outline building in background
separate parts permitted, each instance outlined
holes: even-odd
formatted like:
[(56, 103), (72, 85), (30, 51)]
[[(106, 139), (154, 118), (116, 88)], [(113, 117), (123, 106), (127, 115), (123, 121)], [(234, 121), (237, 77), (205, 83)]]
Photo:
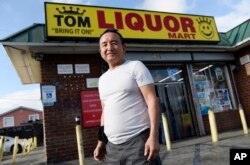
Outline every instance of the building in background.
[(8, 111), (4, 113), (0, 114), (0, 128), (9, 127), (13, 127), (22, 125), (23, 123), (27, 123), (32, 121), (41, 120), (43, 119), (43, 111), (20, 106), (14, 109)]
[[(126, 40), (127, 47), (126, 60), (140, 60), (148, 67), (153, 76), (159, 94), (160, 100), (165, 106), (170, 128), (171, 141), (185, 138), (202, 136), (210, 134), (207, 110), (214, 109), (219, 132), (242, 128), (238, 111), (240, 103), (245, 111), (247, 121), (250, 121), (250, 85), (250, 56), (250, 19), (225, 33), (218, 33), (213, 17), (208, 16), (188, 15), (168, 13), (97, 7), (65, 4), (45, 3), (46, 24), (35, 24), (12, 35), (0, 41), (3, 45), (15, 68), (21, 80), (25, 84), (40, 83), (44, 109), (44, 126), (47, 160), (49, 164), (78, 158), (75, 128), (75, 116), (81, 116), (82, 121), (85, 156), (91, 156), (97, 141), (101, 110), (97, 87), (99, 76), (108, 69), (105, 63), (100, 57), (98, 40), (99, 34), (107, 28), (118, 28)], [(116, 82), (110, 82), (111, 85)]]

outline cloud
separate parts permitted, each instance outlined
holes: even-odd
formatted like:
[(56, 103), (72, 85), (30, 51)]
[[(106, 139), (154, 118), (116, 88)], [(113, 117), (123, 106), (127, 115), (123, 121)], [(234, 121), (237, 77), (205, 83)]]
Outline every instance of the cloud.
[(217, 26), (219, 32), (224, 32), (228, 31), (242, 23), (248, 19), (249, 19), (250, 15), (248, 14), (249, 15), (244, 15), (238, 14), (234, 12), (230, 13), (229, 14), (224, 16), (218, 17), (215, 18)]
[(18, 91), (4, 96), (0, 98), (0, 114), (16, 108), (20, 106), (22, 106), (38, 110), (43, 110), (43, 106), (41, 100), (41, 98), (40, 89), (34, 89), (32, 90)]
[(60, 3), (65, 3), (76, 4), (82, 1), (83, 0), (51, 0), (51, 2)]
[(139, 5), (135, 8), (141, 8), (141, 9), (157, 11), (167, 12), (184, 13), (188, 10), (187, 0), (160, 0), (154, 1), (144, 0), (141, 5)]
[(225, 15), (216, 17), (215, 18), (218, 29), (221, 32), (225, 32), (232, 29), (233, 28), (242, 23), (245, 21), (250, 18), (250, 14), (249, 10), (250, 2), (249, 0), (241, 0), (236, 4), (229, 1), (225, 1), (227, 4), (232, 10), (231, 12)]
[[(249, 10), (250, 2), (249, 0), (242, 0), (235, 2), (237, 1), (229, 0), (223, 0), (219, 3), (223, 6), (228, 8), (232, 11), (231, 12), (218, 16), (214, 16), (215, 18), (216, 24), (219, 32), (225, 32), (232, 29), (233, 28), (250, 18), (250, 14)], [(148, 10), (159, 11), (166, 12), (183, 13), (187, 13), (188, 9), (192, 10), (196, 5), (194, 4), (198, 2), (197, 1), (177, 0), (159, 0), (155, 1), (143, 0), (141, 4), (135, 7), (138, 8)]]
[(91, 0), (51, 0), (51, 2), (57, 3), (61, 3), (76, 4), (81, 4), (90, 5), (91, 4)]

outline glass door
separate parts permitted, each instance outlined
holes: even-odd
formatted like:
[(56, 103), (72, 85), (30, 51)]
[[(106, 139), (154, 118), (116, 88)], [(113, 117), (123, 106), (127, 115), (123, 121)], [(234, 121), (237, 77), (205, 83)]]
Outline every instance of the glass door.
[(148, 66), (149, 69), (155, 81), (155, 85), (160, 99), (161, 109), (164, 109), (168, 120), (169, 128), (170, 132), (171, 140), (175, 140), (193, 136), (195, 135), (194, 131), (193, 120), (191, 115), (187, 92), (184, 82), (184, 79), (182, 75), (182, 66), (165, 66), (153, 67)]
[(163, 103), (168, 121), (171, 139), (171, 140), (175, 140), (188, 137), (194, 136), (194, 132), (193, 127), (191, 115), (188, 102), (187, 99), (187, 95), (185, 86), (183, 82), (172, 82), (174, 83), (170, 83), (156, 84), (157, 90), (159, 94), (159, 96), (161, 104)]

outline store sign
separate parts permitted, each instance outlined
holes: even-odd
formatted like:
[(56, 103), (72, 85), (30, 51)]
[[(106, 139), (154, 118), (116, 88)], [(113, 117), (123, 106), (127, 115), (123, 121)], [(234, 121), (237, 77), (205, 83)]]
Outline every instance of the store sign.
[(82, 114), (83, 127), (87, 127), (100, 126), (100, 123), (102, 111), (101, 102), (99, 98), (99, 94), (98, 90), (83, 90), (85, 91), (81, 91), (81, 96)]
[(188, 15), (169, 13), (126, 9), (97, 7), (89, 6), (65, 4), (53, 3), (45, 2), (47, 37), (51, 38), (55, 37), (60, 38), (76, 38), (80, 39), (87, 38), (98, 38), (103, 31), (108, 28), (115, 28), (119, 30), (125, 38), (132, 39), (145, 39), (168, 40), (199, 41), (210, 41), (217, 42), (220, 40), (218, 34), (214, 18), (209, 16)]

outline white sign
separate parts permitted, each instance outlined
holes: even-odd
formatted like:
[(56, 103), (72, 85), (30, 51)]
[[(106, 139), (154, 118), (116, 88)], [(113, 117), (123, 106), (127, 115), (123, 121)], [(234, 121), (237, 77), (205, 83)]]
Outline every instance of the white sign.
[(89, 64), (75, 64), (75, 73), (77, 74), (90, 73), (90, 68)]
[(73, 74), (73, 65), (71, 64), (58, 64), (57, 66), (57, 70), (58, 74)]
[(249, 55), (246, 55), (242, 57), (241, 56), (240, 61), (241, 65), (243, 65), (250, 62), (250, 58)]
[(86, 82), (87, 80), (87, 88), (97, 88), (98, 86), (98, 84), (99, 78), (87, 78)]
[(56, 90), (55, 86), (49, 85), (43, 85), (42, 88), (42, 100), (44, 105), (53, 105), (54, 103), (55, 101), (56, 103)]

